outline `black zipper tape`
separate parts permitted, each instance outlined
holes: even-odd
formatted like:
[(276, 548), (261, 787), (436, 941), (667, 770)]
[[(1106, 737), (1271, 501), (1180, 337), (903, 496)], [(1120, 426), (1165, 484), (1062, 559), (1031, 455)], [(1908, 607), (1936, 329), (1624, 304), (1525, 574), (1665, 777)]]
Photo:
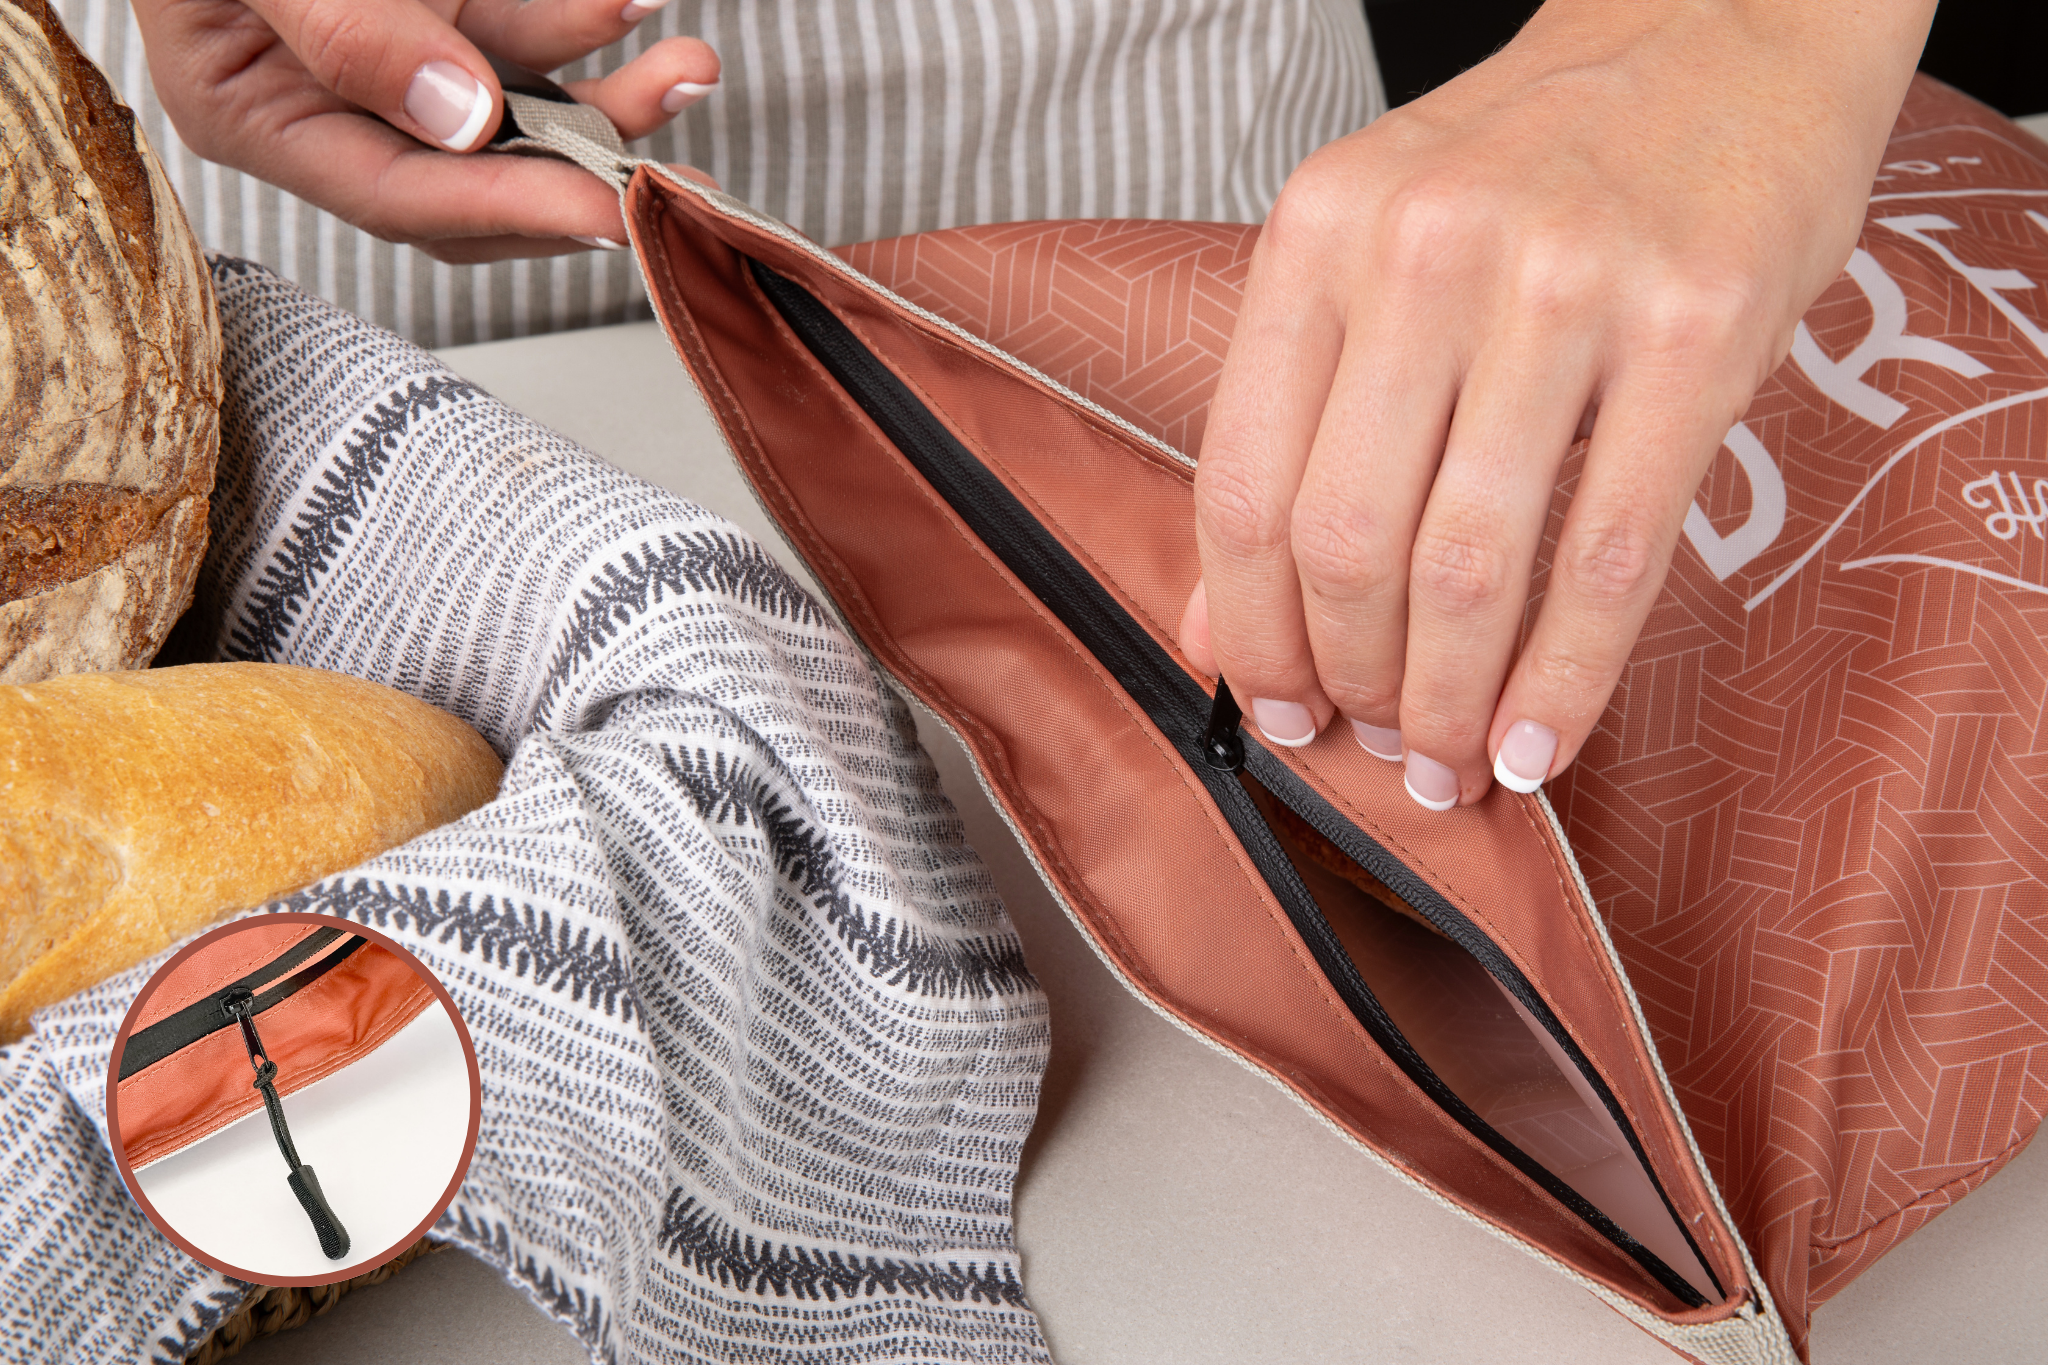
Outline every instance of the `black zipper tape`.
[(1337, 811), (1261, 744), (1238, 728), (1238, 708), (1221, 683), (1212, 698), (1116, 600), (831, 310), (800, 286), (750, 259), (753, 278), (793, 332), (988, 549), (1077, 637), (1190, 764), (1344, 1003), (1375, 1043), (1448, 1115), (1634, 1261), (1689, 1309), (1708, 1302), (1693, 1285), (1570, 1186), (1492, 1127), (1439, 1078), (1401, 1033), (1366, 984), (1240, 780), (1239, 768), (1464, 948), (1538, 1019), (1600, 1096), (1707, 1274), (1725, 1298), (1726, 1292), (1673, 1206), (1611, 1089), (1511, 959), (1439, 892)]
[(230, 991), (247, 990), (257, 995), (257, 1013), (275, 1006), (340, 964), (368, 942), (361, 935), (346, 935), (351, 940), (307, 969), (280, 981), (279, 975), (317, 955), (347, 932), (329, 926), (316, 931), (264, 966), (129, 1037), (123, 1051), (119, 1080), (124, 1080), (176, 1052), (238, 1022), (223, 1008), (222, 999)]

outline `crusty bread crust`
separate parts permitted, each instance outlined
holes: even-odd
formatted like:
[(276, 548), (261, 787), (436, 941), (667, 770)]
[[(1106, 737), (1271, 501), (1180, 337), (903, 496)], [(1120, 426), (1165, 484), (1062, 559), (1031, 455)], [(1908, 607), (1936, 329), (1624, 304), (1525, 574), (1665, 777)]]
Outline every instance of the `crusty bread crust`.
[(21, 1035), (31, 1011), (97, 982), (219, 919), (348, 868), (485, 803), (496, 793), (502, 765), (484, 740), (461, 720), (393, 689), (335, 673), (270, 664), (205, 664), (120, 673), (70, 675), (27, 687), (0, 686), (0, 1043)]
[(140, 667), (149, 661), (188, 602), (206, 539), (206, 514), (218, 447), (220, 338), (207, 265), (169, 186), (128, 110), (70, 40), (44, 0), (0, 0), (0, 144), (8, 149), (0, 174), (0, 227), (9, 249), (0, 255), (0, 682), (28, 683), (58, 672)]

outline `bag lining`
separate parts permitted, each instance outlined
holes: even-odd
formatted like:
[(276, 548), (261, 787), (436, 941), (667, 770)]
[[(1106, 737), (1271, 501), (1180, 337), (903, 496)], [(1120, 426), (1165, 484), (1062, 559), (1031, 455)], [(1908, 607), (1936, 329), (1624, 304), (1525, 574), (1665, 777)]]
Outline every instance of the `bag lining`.
[[(1374, 997), (1245, 785), (1203, 761), (1202, 739), (1211, 699), (1009, 492), (827, 307), (801, 287), (749, 258), (753, 278), (793, 332), (975, 534), (1079, 639), (1165, 734), (1198, 776), (1330, 983), (1369, 1037), (1449, 1117), (1625, 1254), (1689, 1309), (1707, 1306), (1700, 1291), (1584, 1197), (1487, 1123), (1428, 1066)], [(1677, 1213), (1613, 1093), (1520, 970), (1484, 933), (1414, 872), (1348, 821), (1255, 740), (1245, 737), (1249, 777), (1440, 933), (1467, 951), (1547, 1032), (1600, 1098), (1699, 1264), (1725, 1300), (1726, 1291)]]

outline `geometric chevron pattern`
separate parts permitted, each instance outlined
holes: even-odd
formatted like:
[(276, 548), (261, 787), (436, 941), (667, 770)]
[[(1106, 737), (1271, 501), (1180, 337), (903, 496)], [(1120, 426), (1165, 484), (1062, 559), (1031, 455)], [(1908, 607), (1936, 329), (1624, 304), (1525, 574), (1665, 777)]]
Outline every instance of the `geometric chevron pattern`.
[[(1576, 765), (1550, 788), (1710, 1166), (1802, 1349), (1809, 1311), (2014, 1156), (2040, 1125), (2048, 1095), (2048, 150), (1992, 112), (1924, 78), (1916, 80), (1879, 176), (1856, 261), (1810, 310), (1800, 346), (1759, 393), (1699, 490), (1697, 519), (1604, 719)], [(963, 229), (842, 249), (856, 267), (1192, 454), (1196, 452), (1258, 230), (1224, 225), (1092, 221)], [(1578, 470), (1575, 451), (1553, 504), (1553, 538)]]
[(1239, 225), (1110, 220), (1011, 224), (931, 233), (841, 248), (839, 254), (904, 297), (960, 324), (1181, 450), (1198, 451), (1211, 395), (1242, 296), (1257, 231)]

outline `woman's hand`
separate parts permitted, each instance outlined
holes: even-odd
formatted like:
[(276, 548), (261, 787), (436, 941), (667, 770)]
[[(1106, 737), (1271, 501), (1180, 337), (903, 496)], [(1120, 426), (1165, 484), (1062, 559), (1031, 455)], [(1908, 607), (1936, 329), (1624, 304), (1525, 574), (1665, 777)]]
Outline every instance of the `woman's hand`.
[[(1796, 321), (1849, 258), (1881, 154), (1923, 44), (1933, 0), (1550, 0), (1508, 48), (1444, 87), (1315, 154), (1296, 171), (1265, 226), (1210, 418), (1195, 486), (1202, 572), (1181, 633), (1191, 660), (1224, 676), (1272, 742), (1303, 743), (1340, 716), (1368, 751), (1405, 763), (1410, 794), (1435, 810), (1480, 798), (1493, 778), (1525, 791), (1569, 765), (1601, 714), (1662, 583), (1687, 507), (1720, 441), (1787, 350)], [(1534, 626), (1517, 650), (1535, 560), (1562, 458), (1580, 435), (1592, 437)]]
[[(531, 70), (550, 71), (617, 40), (663, 4), (616, 0), (134, 0), (156, 89), (180, 136), (199, 154), (267, 180), (387, 240), (415, 244), (441, 260), (463, 262), (583, 250), (574, 239), (625, 241), (615, 192), (568, 163), (532, 157), (453, 155), (477, 149), (495, 132), (503, 111), (502, 91), (475, 43)], [(701, 40), (663, 40), (605, 79), (571, 84), (568, 92), (603, 111), (628, 140), (650, 132), (718, 82), (719, 59)]]

